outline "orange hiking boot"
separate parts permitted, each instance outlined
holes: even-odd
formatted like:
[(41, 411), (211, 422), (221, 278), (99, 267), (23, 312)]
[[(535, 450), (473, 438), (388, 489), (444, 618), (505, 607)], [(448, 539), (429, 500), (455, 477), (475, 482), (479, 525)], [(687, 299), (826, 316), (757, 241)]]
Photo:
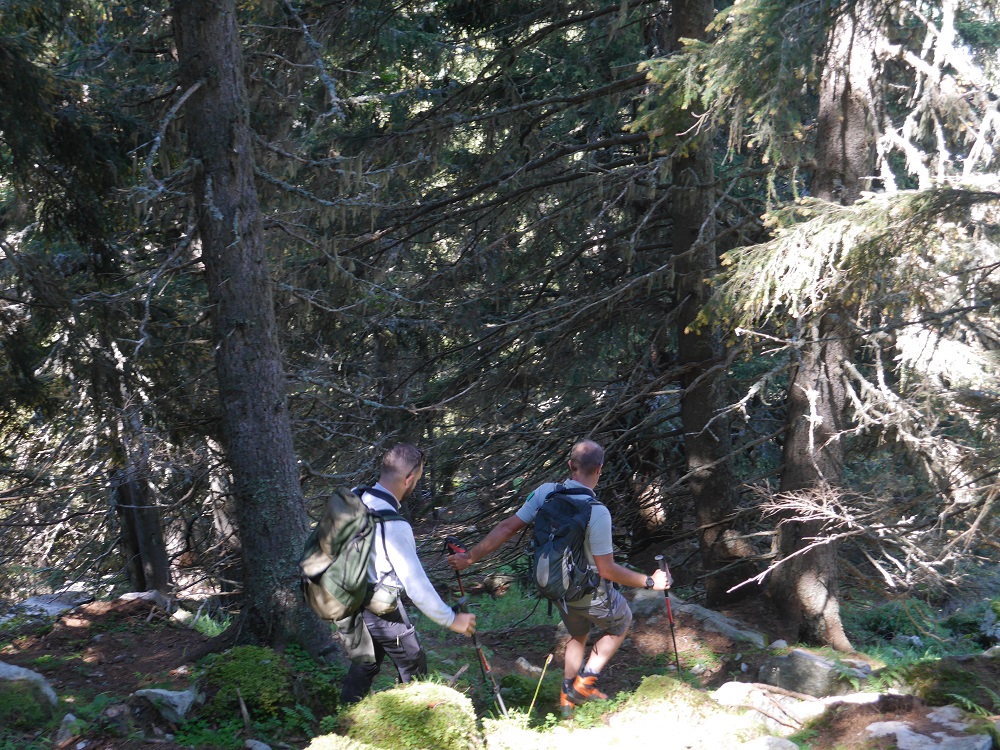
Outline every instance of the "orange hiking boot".
[(596, 684), (598, 675), (577, 675), (569, 689), (565, 693), (568, 699), (575, 704), (593, 700), (607, 700), (607, 695), (597, 689)]
[[(560, 693), (560, 709), (562, 717), (567, 717), (572, 716), (576, 705), (570, 698), (566, 691), (568, 686), (564, 686)], [(568, 689), (572, 690), (571, 685)]]

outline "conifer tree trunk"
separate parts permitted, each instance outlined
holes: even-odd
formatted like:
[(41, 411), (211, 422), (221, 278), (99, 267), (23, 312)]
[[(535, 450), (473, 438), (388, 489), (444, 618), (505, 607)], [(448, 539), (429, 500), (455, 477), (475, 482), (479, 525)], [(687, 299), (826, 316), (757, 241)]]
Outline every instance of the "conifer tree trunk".
[[(859, 199), (865, 177), (874, 169), (875, 98), (873, 92), (876, 37), (869, 4), (863, 1), (839, 18), (832, 33), (821, 84), (817, 128), (816, 169), (812, 184), (815, 197), (847, 205)], [(808, 335), (788, 392), (788, 430), (784, 447), (780, 491), (787, 492), (841, 484), (844, 464), (844, 446), (841, 436), (846, 424), (846, 394), (843, 364), (852, 354), (851, 334), (841, 322), (847, 317), (830, 308)], [(829, 543), (799, 555), (776, 569), (771, 584), (771, 594), (796, 637), (808, 642), (828, 645), (839, 650), (852, 650), (840, 619), (836, 543)], [(807, 546), (809, 537), (823, 536), (824, 530), (819, 522), (786, 521), (779, 526), (776, 547), (781, 559)]]
[(197, 182), (198, 226), (212, 318), (221, 406), (224, 446), (231, 469), (244, 568), (244, 596), (239, 639), (277, 645), (293, 637), (312, 647), (321, 638), (319, 622), (303, 604), (299, 591), (297, 559), (308, 528), (294, 452), (262, 225), (255, 185), (248, 110), (234, 0), (176, 0), (173, 21), (183, 91), (198, 87), (183, 108), (189, 147), (198, 164)]
[[(674, 162), (672, 202), (673, 247), (677, 258), (677, 298), (681, 309), (677, 318), (678, 360), (683, 369), (681, 412), (689, 487), (693, 501), (703, 568), (710, 574), (706, 581), (706, 601), (711, 607), (751, 592), (747, 586), (730, 595), (727, 590), (755, 574), (751, 565), (739, 563), (741, 548), (728, 522), (735, 503), (735, 495), (729, 418), (722, 413), (727, 403), (725, 395), (725, 370), (717, 367), (724, 360), (724, 348), (718, 332), (705, 327), (697, 331), (691, 327), (710, 294), (710, 280), (717, 270), (714, 209), (715, 189), (710, 132), (700, 134), (687, 156)], [(674, 22), (669, 47), (676, 50), (680, 38), (704, 38), (715, 9), (710, 0), (681, 0), (673, 5)]]

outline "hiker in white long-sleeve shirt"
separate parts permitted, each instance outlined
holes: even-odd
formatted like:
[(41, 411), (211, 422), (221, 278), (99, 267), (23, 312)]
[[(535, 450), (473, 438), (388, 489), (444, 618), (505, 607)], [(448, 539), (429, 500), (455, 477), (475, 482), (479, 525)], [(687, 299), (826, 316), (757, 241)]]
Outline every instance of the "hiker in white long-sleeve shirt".
[[(405, 592), (414, 605), (436, 624), (469, 637), (475, 632), (476, 615), (455, 612), (443, 601), (429, 580), (419, 560), (412, 528), (404, 519), (394, 519), (378, 524), (369, 562), (368, 579), (375, 588), (373, 604), (393, 600), (393, 594)], [(383, 614), (377, 614), (371, 610), (383, 611), (385, 607), (372, 606), (363, 612), (364, 623), (374, 643), (374, 662), (353, 661), (342, 688), (341, 699), (343, 703), (357, 702), (367, 694), (387, 654), (392, 659), (403, 683), (427, 673), (426, 657), (400, 598), (396, 600), (395, 608)], [(373, 511), (400, 511), (400, 504), (409, 497), (423, 473), (424, 453), (413, 445), (401, 443), (392, 447), (383, 458), (379, 479), (374, 487), (360, 489), (361, 500)]]

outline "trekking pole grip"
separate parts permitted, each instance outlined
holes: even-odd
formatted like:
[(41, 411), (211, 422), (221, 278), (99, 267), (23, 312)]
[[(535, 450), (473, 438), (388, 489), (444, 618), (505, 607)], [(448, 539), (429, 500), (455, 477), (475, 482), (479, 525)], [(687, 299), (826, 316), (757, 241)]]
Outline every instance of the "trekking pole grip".
[(458, 554), (467, 553), (467, 551), (455, 536), (449, 535), (445, 541), (445, 551), (454, 554)]
[(661, 554), (654, 557), (660, 569), (667, 574), (668, 588), (664, 590), (665, 601), (669, 620), (673, 624), (673, 617), (670, 604), (669, 591), (669, 586), (672, 581), (672, 576), (671, 576), (664, 556)]

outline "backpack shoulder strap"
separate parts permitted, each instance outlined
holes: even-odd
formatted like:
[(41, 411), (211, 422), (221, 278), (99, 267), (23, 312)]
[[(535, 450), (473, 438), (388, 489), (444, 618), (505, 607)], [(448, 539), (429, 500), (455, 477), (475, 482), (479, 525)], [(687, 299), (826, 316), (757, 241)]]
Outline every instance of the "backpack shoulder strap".
[(596, 498), (596, 493), (591, 489), (584, 487), (568, 487), (561, 483), (556, 485), (554, 489), (546, 496), (546, 500), (556, 494), (560, 494), (574, 496), (586, 496), (591, 504), (599, 504)]
[(373, 510), (369, 509), (369, 514), (373, 521), (377, 523), (381, 533), (381, 537), (386, 558), (389, 562), (394, 573), (394, 567), (389, 556), (386, 540), (385, 526), (388, 521), (403, 521), (408, 523), (407, 519), (398, 512), (391, 510)]
[(395, 510), (398, 513), (400, 509), (399, 503), (394, 496), (389, 493), (373, 487), (359, 486), (353, 490), (360, 498), (366, 493), (384, 501), (389, 503)]

